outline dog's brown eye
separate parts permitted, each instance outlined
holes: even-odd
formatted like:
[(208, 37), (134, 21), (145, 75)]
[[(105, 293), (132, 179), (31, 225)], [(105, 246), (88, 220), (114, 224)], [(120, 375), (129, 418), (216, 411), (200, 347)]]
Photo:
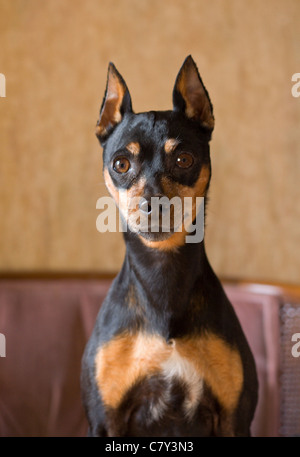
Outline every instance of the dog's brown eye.
[(176, 161), (176, 165), (181, 168), (188, 168), (192, 166), (194, 161), (194, 160), (191, 154), (187, 153), (182, 153), (177, 157)]
[(130, 166), (130, 164), (129, 160), (125, 157), (120, 157), (114, 160), (113, 165), (114, 170), (118, 173), (125, 173), (129, 170)]

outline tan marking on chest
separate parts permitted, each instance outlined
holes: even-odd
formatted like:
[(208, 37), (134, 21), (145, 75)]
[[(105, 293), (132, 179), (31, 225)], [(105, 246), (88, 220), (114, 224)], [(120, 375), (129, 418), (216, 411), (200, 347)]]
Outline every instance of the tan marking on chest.
[(232, 412), (236, 406), (243, 386), (243, 370), (241, 358), (239, 352), (228, 345), (224, 340), (213, 334), (208, 334), (199, 338), (191, 339), (184, 339), (177, 343), (177, 350), (182, 357), (186, 357), (193, 362), (196, 369), (203, 378), (221, 404), (228, 412)]
[(161, 363), (167, 358), (171, 350), (168, 346), (164, 344), (162, 339), (154, 336), (139, 333), (136, 335), (122, 334), (109, 342), (99, 349), (95, 359), (96, 371), (96, 378), (97, 384), (102, 396), (104, 403), (112, 407), (117, 407), (125, 393), (140, 379), (159, 372)]
[(96, 382), (105, 405), (115, 408), (119, 405), (126, 392), (137, 382), (143, 378), (157, 374), (162, 374), (165, 378), (170, 380), (176, 376), (184, 380), (189, 388), (186, 406), (195, 407), (200, 398), (202, 382), (205, 381), (221, 404), (228, 412), (232, 412), (237, 404), (243, 383), (243, 374), (242, 365), (239, 353), (220, 338), (212, 334), (194, 338), (174, 339), (173, 344), (169, 344), (160, 336), (141, 333), (134, 335), (124, 333), (100, 347), (95, 358), (95, 370)]

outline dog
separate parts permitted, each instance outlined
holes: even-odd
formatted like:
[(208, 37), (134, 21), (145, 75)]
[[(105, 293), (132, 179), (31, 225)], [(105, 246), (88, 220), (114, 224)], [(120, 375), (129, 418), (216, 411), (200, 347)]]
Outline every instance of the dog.
[[(96, 134), (103, 149), (103, 173), (106, 186), (119, 209), (123, 222), (127, 228), (124, 232), (126, 254), (122, 268), (112, 284), (99, 312), (94, 329), (83, 354), (81, 380), (83, 401), (89, 425), (88, 436), (113, 437), (163, 436), (167, 437), (200, 436), (251, 436), (250, 428), (257, 402), (258, 383), (254, 359), (234, 310), (207, 259), (203, 238), (197, 242), (187, 242), (188, 229), (177, 230), (174, 223), (175, 212), (170, 211), (170, 231), (163, 231), (161, 225), (163, 211), (159, 208), (155, 229), (151, 231), (152, 198), (191, 198), (190, 215), (193, 221), (197, 214), (196, 198), (206, 201), (211, 175), (210, 149), (209, 145), (214, 127), (214, 119), (212, 103), (192, 57), (188, 55), (179, 71), (173, 91), (173, 110), (133, 113), (130, 93), (124, 80), (114, 65), (109, 63), (106, 89), (96, 129)], [(137, 218), (143, 216), (149, 224), (142, 227)], [(140, 204), (130, 208), (127, 203), (137, 199)], [(180, 216), (184, 221), (184, 208)]]

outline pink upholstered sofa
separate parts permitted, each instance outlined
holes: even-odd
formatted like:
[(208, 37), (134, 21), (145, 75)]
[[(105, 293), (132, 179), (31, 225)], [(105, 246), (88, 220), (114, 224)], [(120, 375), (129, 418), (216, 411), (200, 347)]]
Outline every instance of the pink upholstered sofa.
[[(79, 380), (82, 353), (93, 327), (99, 309), (111, 282), (111, 278), (81, 276), (65, 277), (1, 277), (0, 282), (0, 332), (6, 337), (5, 357), (0, 357), (0, 436), (86, 436), (87, 425), (81, 401)], [(300, 360), (291, 356), (291, 334), (300, 330), (300, 295), (282, 288), (271, 286), (224, 282), (225, 289), (234, 306), (255, 356), (260, 384), (258, 405), (251, 433), (256, 436), (296, 435), (300, 433)]]

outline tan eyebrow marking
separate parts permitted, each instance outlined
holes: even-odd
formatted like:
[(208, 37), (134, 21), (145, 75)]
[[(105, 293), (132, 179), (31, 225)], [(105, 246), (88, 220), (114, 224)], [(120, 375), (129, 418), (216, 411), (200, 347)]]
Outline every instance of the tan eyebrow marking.
[(126, 149), (134, 155), (138, 155), (140, 151), (141, 147), (140, 149), (140, 144), (137, 142), (133, 142), (129, 143), (126, 147)]
[(175, 148), (176, 148), (179, 143), (179, 141), (175, 139), (171, 138), (165, 142), (164, 149), (167, 154), (173, 152)]

